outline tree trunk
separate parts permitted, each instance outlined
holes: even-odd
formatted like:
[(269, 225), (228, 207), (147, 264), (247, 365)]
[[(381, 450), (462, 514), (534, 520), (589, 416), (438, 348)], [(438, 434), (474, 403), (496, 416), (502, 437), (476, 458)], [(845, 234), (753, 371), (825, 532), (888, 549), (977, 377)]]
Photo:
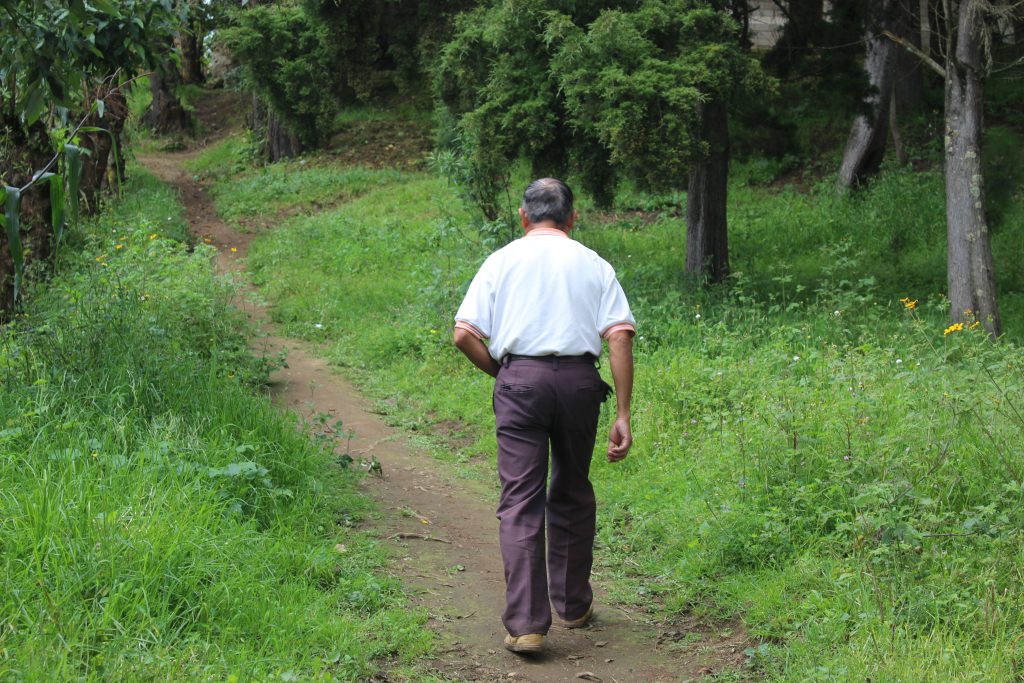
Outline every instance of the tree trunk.
[[(898, 46), (880, 33), (892, 27), (887, 17), (880, 23), (879, 29), (868, 37), (865, 65), (872, 91), (864, 103), (869, 111), (857, 115), (852, 126), (839, 172), (838, 185), (842, 191), (863, 183), (878, 172), (885, 153), (894, 75)], [(883, 0), (883, 16), (888, 17), (891, 12), (893, 0)]]
[(178, 47), (181, 59), (181, 78), (183, 84), (199, 84), (203, 83), (202, 65), (201, 61), (202, 53), (201, 28), (200, 21), (190, 21), (188, 29), (178, 34), (175, 39)]
[(152, 101), (144, 119), (144, 123), (158, 133), (163, 134), (175, 132), (183, 132), (191, 126), (191, 117), (178, 98), (175, 91), (178, 84), (178, 74), (176, 69), (171, 68), (162, 73), (156, 70), (150, 77)]
[(273, 111), (269, 111), (267, 125), (268, 154), (271, 162), (275, 162), (280, 160), (297, 156), (302, 153), (303, 147), (299, 138)]
[(946, 65), (945, 114), (946, 119), (945, 152), (947, 228), (948, 250), (947, 256), (950, 317), (953, 322), (980, 321), (994, 339), (1003, 332), (997, 302), (993, 261), (986, 216), (982, 159), (983, 107), (982, 38), (983, 22), (974, 2), (949, 3), (957, 15), (946, 17), (949, 24), (958, 24), (947, 54)]
[(706, 278), (712, 282), (722, 282), (729, 274), (726, 206), (728, 174), (730, 155), (730, 140), (726, 106), (721, 102), (716, 100), (700, 105), (701, 129), (699, 137), (709, 145), (708, 153), (695, 163), (690, 175), (687, 200), (686, 275), (695, 278)]
[[(117, 139), (119, 143), (118, 153), (121, 154), (120, 138), (128, 112), (126, 100), (115, 82), (109, 89), (102, 89), (95, 96), (106, 104), (103, 118), (94, 113), (87, 124), (92, 127), (103, 128), (108, 132), (88, 133), (83, 135), (83, 146), (91, 150), (92, 154), (84, 157), (80, 186), (85, 198), (88, 211), (95, 212), (98, 208), (101, 191), (111, 184), (106, 175), (113, 151), (113, 138)], [(120, 175), (124, 172), (120, 159), (114, 159), (114, 171)]]
[(251, 127), (258, 137), (262, 137), (265, 141), (265, 149), (268, 161), (273, 162), (300, 155), (304, 149), (300, 139), (286, 125), (258, 96), (254, 94)]

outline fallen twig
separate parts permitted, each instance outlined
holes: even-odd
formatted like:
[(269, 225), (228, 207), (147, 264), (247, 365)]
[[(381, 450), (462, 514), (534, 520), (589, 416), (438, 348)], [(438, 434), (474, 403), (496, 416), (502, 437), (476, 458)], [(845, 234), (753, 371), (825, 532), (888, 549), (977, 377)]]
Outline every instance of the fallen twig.
[(423, 534), (407, 532), (399, 532), (387, 537), (390, 540), (396, 540), (415, 539), (436, 541), (447, 544), (451, 544), (451, 541), (445, 539)]

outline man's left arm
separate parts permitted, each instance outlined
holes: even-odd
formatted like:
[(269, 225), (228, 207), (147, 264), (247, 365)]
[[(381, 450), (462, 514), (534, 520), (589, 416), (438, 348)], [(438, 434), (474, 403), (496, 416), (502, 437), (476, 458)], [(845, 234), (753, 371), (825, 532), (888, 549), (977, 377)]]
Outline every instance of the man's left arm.
[(463, 327), (456, 327), (454, 331), (454, 344), (475, 366), (492, 377), (496, 377), (501, 365), (491, 356), (488, 348), (479, 337)]

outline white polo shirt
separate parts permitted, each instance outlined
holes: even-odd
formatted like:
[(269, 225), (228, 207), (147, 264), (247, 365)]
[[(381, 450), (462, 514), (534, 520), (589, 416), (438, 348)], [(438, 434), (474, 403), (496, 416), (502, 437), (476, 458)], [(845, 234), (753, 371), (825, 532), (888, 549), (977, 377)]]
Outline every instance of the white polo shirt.
[(635, 331), (635, 321), (612, 266), (592, 250), (573, 240), (562, 230), (536, 227), (526, 235), (495, 252), (486, 260), (474, 278), (455, 317), (455, 327), (465, 329), (481, 339), (489, 339), (489, 354), (499, 362), (506, 354), (533, 356), (555, 355), (572, 356), (588, 353), (600, 356), (602, 339), (619, 330)]

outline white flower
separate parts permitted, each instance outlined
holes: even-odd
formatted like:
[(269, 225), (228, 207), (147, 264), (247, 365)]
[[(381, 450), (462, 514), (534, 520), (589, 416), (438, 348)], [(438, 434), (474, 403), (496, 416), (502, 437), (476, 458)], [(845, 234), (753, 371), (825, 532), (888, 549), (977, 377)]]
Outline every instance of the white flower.
[(902, 359), (896, 359), (895, 363), (898, 365), (902, 364), (903, 363)]
[(841, 314), (840, 310), (836, 309), (833, 314), (835, 317), (839, 317)]
[(324, 326), (320, 323), (317, 323), (313, 326), (317, 329), (322, 329), (323, 327)]
[(701, 320), (701, 316), (699, 313), (695, 315), (695, 319), (699, 320), (700, 318)]
[(800, 356), (799, 355), (795, 355), (794, 357), (793, 355), (793, 361), (796, 362), (800, 360)]

